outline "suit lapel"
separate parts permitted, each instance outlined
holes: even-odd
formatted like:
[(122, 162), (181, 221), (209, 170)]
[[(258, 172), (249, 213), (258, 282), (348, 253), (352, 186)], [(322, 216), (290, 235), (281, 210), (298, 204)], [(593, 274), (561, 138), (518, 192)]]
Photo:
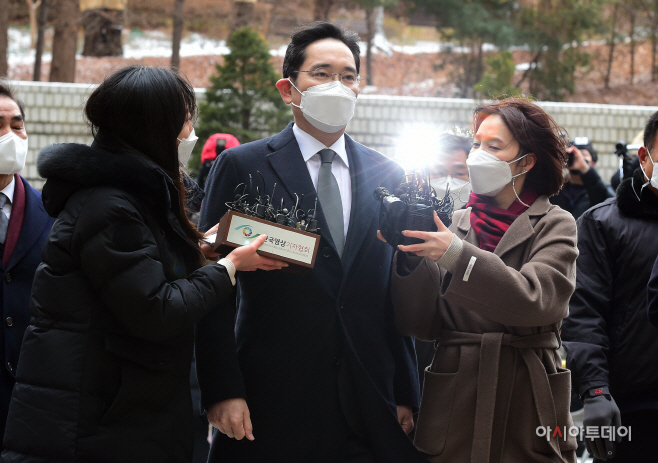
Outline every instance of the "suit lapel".
[(348, 275), (350, 269), (372, 222), (375, 218), (378, 204), (374, 196), (374, 191), (380, 184), (382, 180), (380, 174), (376, 168), (379, 164), (371, 158), (367, 151), (363, 149), (347, 135), (345, 135), (346, 148), (350, 165), (350, 173), (352, 188), (352, 200), (349, 226), (342, 260), (345, 271), (344, 275)]
[(507, 231), (503, 236), (493, 252), (500, 257), (501, 257), (507, 252), (526, 241), (534, 235), (534, 230), (531, 224), (527, 213), (523, 213), (512, 223)]
[[(349, 225), (344, 248), (342, 263), (346, 275), (352, 265), (369, 227), (376, 214), (378, 204), (373, 195), (374, 190), (379, 186), (382, 180), (376, 169), (378, 163), (371, 159), (370, 155), (356, 143), (346, 134), (345, 138), (346, 148), (350, 165), (350, 174), (352, 189), (352, 200)], [(266, 157), (279, 179), (281, 184), (293, 199), (295, 192), (299, 195), (304, 194), (304, 208), (308, 210), (313, 207), (317, 194), (292, 129), (292, 123), (267, 144), (273, 152)], [(318, 202), (318, 223), (321, 230), (321, 237), (335, 250), (335, 246), (328, 231), (329, 229), (320, 204)]]
[(523, 243), (535, 235), (535, 231), (532, 223), (530, 217), (537, 216), (542, 216), (546, 214), (551, 206), (546, 196), (540, 196), (531, 206), (528, 210), (521, 214), (511, 225), (507, 231), (503, 236), (493, 252), (500, 257), (517, 246)]
[[(471, 226), (470, 220), (471, 208), (468, 208), (463, 211), (465, 212), (456, 211), (460, 213), (458, 218), (455, 220), (451, 229), (460, 238), (478, 247), (479, 243), (476, 235)], [(456, 226), (457, 230), (452, 229)]]
[(49, 220), (44, 208), (40, 199), (29, 186), (24, 183), (25, 189), (25, 213), (20, 234), (7, 268), (8, 271), (19, 262), (34, 245), (41, 235)]

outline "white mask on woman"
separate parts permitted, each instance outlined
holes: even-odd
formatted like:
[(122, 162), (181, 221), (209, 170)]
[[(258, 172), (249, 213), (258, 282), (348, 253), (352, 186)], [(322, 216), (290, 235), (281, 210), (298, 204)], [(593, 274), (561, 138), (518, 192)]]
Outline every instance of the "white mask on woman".
[(468, 181), (451, 177), (453, 176), (442, 176), (430, 180), (430, 184), (434, 189), (438, 198), (441, 199), (445, 194), (446, 189), (450, 187), (450, 194), (453, 199), (453, 210), (459, 210), (467, 203), (471, 192), (471, 186)]
[(198, 138), (195, 134), (195, 132), (193, 128), (188, 137), (184, 139), (179, 139), (178, 151), (178, 155), (179, 161), (185, 167), (188, 162), (194, 147), (198, 139)]
[(526, 157), (529, 153), (509, 162), (503, 161), (499, 159), (495, 156), (479, 148), (469, 154), (466, 162), (468, 167), (470, 180), (472, 187), (474, 193), (492, 197), (497, 195), (503, 188), (517, 177), (526, 173), (528, 171), (524, 171), (512, 177), (511, 167), (510, 164), (514, 163)]
[(19, 172), (24, 168), (28, 149), (28, 140), (20, 137), (13, 132), (8, 133), (0, 138), (0, 174), (14, 174)]
[(303, 92), (300, 91), (289, 78), (290, 83), (301, 95), (300, 106), (290, 103), (301, 110), (306, 120), (315, 128), (325, 133), (335, 133), (342, 129), (349, 123), (353, 116), (356, 102), (356, 93), (344, 85), (338, 80), (310, 87)]

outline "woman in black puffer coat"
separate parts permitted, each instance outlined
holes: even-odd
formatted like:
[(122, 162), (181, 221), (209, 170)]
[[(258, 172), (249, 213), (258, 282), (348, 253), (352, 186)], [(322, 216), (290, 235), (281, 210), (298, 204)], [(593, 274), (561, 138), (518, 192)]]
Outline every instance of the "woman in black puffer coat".
[(134, 66), (119, 70), (93, 92), (84, 108), (95, 138), (93, 145), (65, 144), (51, 146), (40, 153), (37, 164), (40, 175), (47, 179), (43, 192), (44, 205), (50, 215), (57, 218), (44, 249), (43, 260), (35, 276), (31, 302), (32, 320), (24, 338), (7, 424), (2, 462), (187, 462), (192, 460), (192, 407), (189, 382), (195, 324), (211, 311), (227, 312), (227, 337), (216, 342), (232, 348), (232, 308), (234, 270), (274, 269), (285, 265), (254, 254), (262, 240), (235, 250), (217, 264), (202, 266), (203, 256), (198, 242), (201, 236), (183, 213), (184, 191), (178, 163), (190, 150), (191, 117), (196, 111), (194, 91), (186, 80), (166, 69)]

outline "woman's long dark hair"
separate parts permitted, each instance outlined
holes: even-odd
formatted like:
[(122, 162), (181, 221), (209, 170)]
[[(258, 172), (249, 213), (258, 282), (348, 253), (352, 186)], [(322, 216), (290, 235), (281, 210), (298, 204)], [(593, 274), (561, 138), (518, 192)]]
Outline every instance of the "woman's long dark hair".
[(85, 107), (85, 113), (95, 139), (100, 131), (105, 139), (109, 138), (119, 146), (147, 157), (161, 168), (173, 181), (179, 193), (180, 209), (181, 213), (179, 219), (189, 239), (198, 245), (198, 240), (202, 235), (188, 219), (185, 213), (185, 191), (179, 167), (177, 137), (186, 122), (188, 114), (194, 117), (197, 111), (195, 92), (190, 83), (181, 76), (166, 68), (131, 65), (118, 70), (108, 77), (90, 96)]
[(537, 159), (536, 165), (529, 171), (524, 187), (530, 186), (536, 190), (539, 195), (551, 196), (557, 194), (561, 189), (565, 181), (563, 173), (567, 161), (568, 155), (566, 151), (569, 141), (565, 130), (556, 123), (553, 118), (537, 105), (527, 100), (516, 98), (507, 98), (496, 103), (481, 106), (476, 108), (474, 116), (475, 131), (477, 131), (481, 123), (487, 116), (495, 114), (500, 116), (514, 138), (519, 144), (521, 150), (519, 154), (534, 153)]

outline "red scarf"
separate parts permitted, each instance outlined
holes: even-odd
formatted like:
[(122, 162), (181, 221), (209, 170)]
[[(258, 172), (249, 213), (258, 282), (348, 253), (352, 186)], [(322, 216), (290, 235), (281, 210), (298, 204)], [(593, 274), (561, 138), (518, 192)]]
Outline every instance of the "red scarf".
[[(502, 209), (494, 205), (492, 199), (487, 196), (471, 193), (467, 206), (472, 208), (470, 216), (471, 227), (473, 228), (478, 238), (480, 248), (487, 251), (493, 252), (503, 236), (517, 217), (529, 208), (516, 199), (507, 209)], [(520, 196), (521, 201), (531, 206), (539, 195), (532, 189), (526, 189)]]

